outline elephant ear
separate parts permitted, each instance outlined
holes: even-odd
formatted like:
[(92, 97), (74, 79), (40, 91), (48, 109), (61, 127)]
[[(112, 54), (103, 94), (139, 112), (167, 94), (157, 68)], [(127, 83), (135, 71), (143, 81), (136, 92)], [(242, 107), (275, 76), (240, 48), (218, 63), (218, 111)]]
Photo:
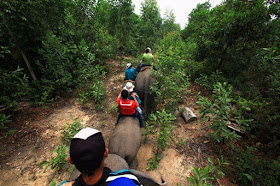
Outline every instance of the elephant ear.
[(164, 186), (164, 185), (166, 186), (167, 184), (161, 175), (161, 183), (159, 183), (154, 179), (148, 175), (140, 171), (132, 169), (129, 170), (139, 179), (139, 180), (142, 185), (149, 186)]

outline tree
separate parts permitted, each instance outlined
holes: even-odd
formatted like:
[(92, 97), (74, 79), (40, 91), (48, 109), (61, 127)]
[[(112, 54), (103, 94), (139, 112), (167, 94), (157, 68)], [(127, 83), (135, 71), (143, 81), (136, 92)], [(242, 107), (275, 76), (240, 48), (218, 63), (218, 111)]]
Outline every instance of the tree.
[(161, 19), (159, 8), (156, 0), (145, 0), (145, 1), (141, 3), (141, 29), (140, 34), (142, 38), (140, 44), (144, 50), (145, 47), (150, 47), (154, 48), (154, 47), (159, 40), (160, 39), (158, 29), (159, 31), (162, 25), (162, 17)]
[(164, 15), (163, 22), (163, 23), (161, 27), (161, 31), (163, 36), (164, 36), (170, 32), (175, 31), (180, 31), (180, 27), (179, 25), (175, 23), (175, 16), (172, 10), (171, 11), (167, 11), (167, 9)]

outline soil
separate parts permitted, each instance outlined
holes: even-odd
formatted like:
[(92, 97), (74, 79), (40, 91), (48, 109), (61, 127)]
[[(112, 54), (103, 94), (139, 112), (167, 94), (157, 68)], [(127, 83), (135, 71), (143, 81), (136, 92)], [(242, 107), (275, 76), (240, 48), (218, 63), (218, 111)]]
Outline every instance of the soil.
[[(122, 62), (119, 60), (108, 60), (107, 64), (110, 70), (106, 77), (103, 80), (106, 87), (105, 106), (102, 112), (97, 112), (94, 108), (93, 103), (81, 104), (75, 91), (70, 97), (65, 96), (56, 103), (48, 104), (44, 107), (40, 107), (28, 104), (24, 104), (13, 121), (9, 126), (12, 129), (16, 129), (13, 135), (6, 136), (2, 130), (0, 141), (0, 185), (10, 186), (19, 185), (49, 185), (51, 181), (55, 178), (58, 184), (63, 181), (69, 179), (73, 169), (71, 165), (65, 165), (63, 169), (58, 171), (55, 169), (48, 168), (45, 172), (38, 164), (45, 160), (49, 161), (56, 155), (54, 151), (60, 143), (61, 130), (68, 123), (72, 123), (76, 117), (85, 126), (89, 126), (97, 129), (103, 132), (106, 143), (112, 133), (118, 113), (111, 108), (115, 104), (115, 100), (121, 89), (124, 77), (124, 70), (126, 62), (132, 60), (131, 58), (125, 58)], [(147, 140), (143, 138), (141, 147), (135, 160), (131, 168), (142, 171), (159, 181), (162, 176), (169, 185), (188, 185), (187, 178), (194, 166), (199, 167), (205, 167), (208, 163), (207, 158), (216, 159), (216, 154), (213, 150), (213, 144), (208, 136), (210, 132), (206, 124), (198, 120), (190, 123), (186, 123), (178, 111), (176, 115), (174, 136), (174, 140), (162, 154), (162, 158), (157, 169), (151, 171), (147, 171), (147, 160), (153, 156), (156, 144), (154, 140), (155, 136), (149, 136)], [(196, 90), (194, 86), (189, 87), (191, 91), (182, 102), (180, 107), (188, 106), (199, 117), (199, 108), (196, 102)]]

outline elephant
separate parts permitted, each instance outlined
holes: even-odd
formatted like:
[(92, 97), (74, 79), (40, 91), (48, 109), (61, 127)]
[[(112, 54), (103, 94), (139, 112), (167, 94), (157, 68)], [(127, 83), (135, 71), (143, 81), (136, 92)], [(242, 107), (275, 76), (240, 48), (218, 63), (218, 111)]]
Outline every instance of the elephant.
[(119, 155), (121, 157), (127, 161), (128, 165), (131, 165), (133, 161), (137, 154), (141, 144), (141, 138), (142, 136), (138, 118), (137, 117), (129, 116), (124, 116), (122, 117), (121, 117), (113, 132), (112, 136), (110, 137), (109, 142), (108, 148), (110, 153)]
[[(108, 154), (108, 156), (105, 160), (105, 162), (106, 166), (112, 170), (114, 172), (125, 169), (128, 169), (128, 165), (125, 160), (121, 157), (115, 154)], [(149, 176), (142, 172), (137, 170), (131, 169), (130, 170), (138, 179), (142, 185), (147, 186), (158, 186), (167, 185), (164, 179), (162, 177), (161, 179), (161, 183), (159, 183)], [(75, 180), (80, 174), (80, 173), (76, 168), (72, 173), (70, 177), (70, 180)]]
[(141, 72), (136, 76), (135, 83), (135, 90), (139, 96), (142, 102), (143, 107), (144, 105), (144, 110), (147, 116), (148, 115), (150, 114), (153, 107), (155, 95), (156, 94), (152, 92), (150, 88), (153, 83), (155, 82), (155, 78), (153, 77), (152, 76), (151, 71), (151, 67), (149, 66), (145, 67), (142, 67)]

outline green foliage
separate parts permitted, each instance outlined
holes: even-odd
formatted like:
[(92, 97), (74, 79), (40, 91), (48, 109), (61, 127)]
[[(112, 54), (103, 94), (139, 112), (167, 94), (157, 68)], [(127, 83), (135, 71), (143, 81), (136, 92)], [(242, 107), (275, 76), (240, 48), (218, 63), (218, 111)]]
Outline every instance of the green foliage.
[(213, 177), (218, 178), (224, 178), (225, 174), (226, 173), (224, 173), (229, 164), (229, 163), (224, 160), (223, 156), (221, 156), (221, 159), (217, 158), (217, 165), (214, 165), (214, 163), (212, 159), (210, 158), (208, 158), (208, 160), (210, 163), (209, 167), (213, 176)]
[(145, 137), (145, 140), (147, 140), (149, 135), (155, 134), (156, 132), (156, 130), (154, 126), (151, 122), (147, 122), (145, 125), (145, 128), (142, 128), (143, 133)]
[[(217, 83), (214, 87), (212, 98), (211, 102), (205, 97), (201, 97), (197, 103), (200, 104), (202, 117), (204, 119), (208, 116), (208, 120), (213, 122), (208, 126), (215, 131), (210, 136), (219, 143), (224, 142), (231, 144), (231, 141), (241, 137), (234, 132), (233, 132), (228, 128), (228, 124), (232, 122), (238, 124), (239, 127), (244, 131), (249, 127), (249, 123), (253, 120), (251, 119), (244, 119), (242, 112), (242, 108), (247, 108), (245, 109), (249, 110), (249, 105), (246, 105), (245, 99), (234, 98), (233, 93), (233, 87), (225, 83)], [(243, 106), (241, 108), (237, 107), (238, 104)], [(234, 105), (234, 103), (237, 104), (237, 106)]]
[(140, 40), (140, 46), (150, 47), (153, 49), (155, 48), (155, 44), (159, 41), (160, 37), (160, 33), (159, 31), (161, 27), (162, 23), (162, 19), (160, 15), (160, 11), (156, 0), (146, 0), (141, 3), (141, 24), (140, 30), (141, 36), (144, 39)]
[(152, 158), (148, 159), (148, 161), (147, 168), (146, 168), (148, 171), (156, 169), (159, 165), (159, 163), (161, 159), (162, 158), (158, 155), (154, 155)]
[(0, 130), (2, 130), (6, 127), (4, 126), (10, 122), (12, 121), (10, 119), (11, 115), (6, 115), (2, 113), (0, 113)]
[(280, 158), (273, 158), (266, 160), (255, 155), (256, 151), (257, 150), (250, 147), (245, 148), (244, 150), (240, 149), (235, 149), (231, 152), (233, 156), (229, 156), (230, 161), (232, 162), (231, 164), (233, 168), (234, 176), (232, 181), (241, 185), (248, 185), (252, 184), (261, 185), (279, 185), (280, 167)]
[(81, 130), (82, 129), (82, 125), (80, 121), (79, 121), (78, 118), (77, 118), (73, 120), (73, 123), (66, 123), (66, 125), (67, 126), (63, 127), (61, 134), (62, 135), (61, 138), (61, 142), (66, 145), (69, 145), (71, 140), (77, 132)]
[(195, 79), (195, 83), (197, 84), (201, 87), (205, 88), (209, 90), (213, 90), (214, 86), (219, 82), (224, 82), (224, 78), (222, 77), (222, 73), (218, 71), (212, 73), (211, 74), (209, 77), (207, 75), (203, 74), (200, 75), (200, 77)]
[(174, 32), (170, 33), (163, 39), (158, 47), (159, 49), (159, 57), (156, 65), (159, 71), (152, 73), (156, 78), (156, 83), (151, 88), (156, 94), (156, 100), (157, 104), (163, 107), (169, 112), (173, 113), (178, 108), (178, 104), (182, 99), (187, 92), (187, 90), (190, 84), (189, 79), (186, 73), (186, 69), (184, 67), (184, 61), (181, 56), (183, 56), (185, 47), (184, 43), (179, 33)]
[(150, 123), (152, 123), (157, 126), (157, 135), (158, 133), (156, 140), (158, 144), (158, 148), (164, 150), (168, 144), (169, 139), (172, 139), (172, 133), (175, 127), (174, 126), (172, 123), (172, 121), (176, 119), (174, 115), (169, 113), (167, 113), (164, 109), (161, 111), (157, 111), (157, 114), (151, 114), (149, 119)]
[(0, 75), (1, 73), (0, 80), (0, 88), (1, 86), (0, 95), (0, 104), (2, 104), (6, 106), (11, 109), (11, 110), (16, 109), (17, 103), (21, 98), (28, 96), (30, 89), (29, 85), (28, 84), (28, 80), (27, 76), (23, 73), (23, 69), (19, 67), (17, 67), (17, 69), (13, 71), (9, 71), (0, 69)]
[(48, 161), (42, 161), (39, 165), (40, 167), (44, 167), (45, 165), (44, 173), (49, 166), (52, 169), (58, 168), (56, 169), (60, 170), (63, 166), (63, 165), (67, 163), (67, 161), (66, 159), (68, 156), (66, 152), (67, 148), (65, 144), (61, 145), (60, 145), (56, 148), (55, 153), (56, 151), (56, 157), (51, 157), (51, 161), (50, 162)]
[(218, 166), (214, 165), (214, 163), (211, 158), (207, 158), (210, 163), (211, 164), (207, 166), (203, 169), (194, 167), (193, 169), (190, 177), (188, 177), (188, 181), (192, 183), (191, 184), (195, 186), (204, 185), (213, 185), (209, 182), (212, 180), (219, 178), (223, 178), (225, 175), (225, 173), (223, 172), (226, 167), (224, 167), (229, 165), (229, 163), (225, 162), (222, 156), (221, 159), (217, 158), (217, 160)]
[(193, 169), (190, 177), (188, 177), (188, 181), (194, 186), (211, 186), (211, 183), (210, 185), (209, 180), (213, 180), (214, 178), (210, 176), (211, 172), (211, 168), (210, 170), (209, 166), (206, 166), (204, 169), (193, 167)]
[(56, 179), (54, 178), (50, 184), (50, 186), (57, 186)]
[(110, 104), (108, 110), (108, 112), (112, 114), (116, 114), (118, 111), (118, 106), (116, 102), (115, 101), (111, 103)]

